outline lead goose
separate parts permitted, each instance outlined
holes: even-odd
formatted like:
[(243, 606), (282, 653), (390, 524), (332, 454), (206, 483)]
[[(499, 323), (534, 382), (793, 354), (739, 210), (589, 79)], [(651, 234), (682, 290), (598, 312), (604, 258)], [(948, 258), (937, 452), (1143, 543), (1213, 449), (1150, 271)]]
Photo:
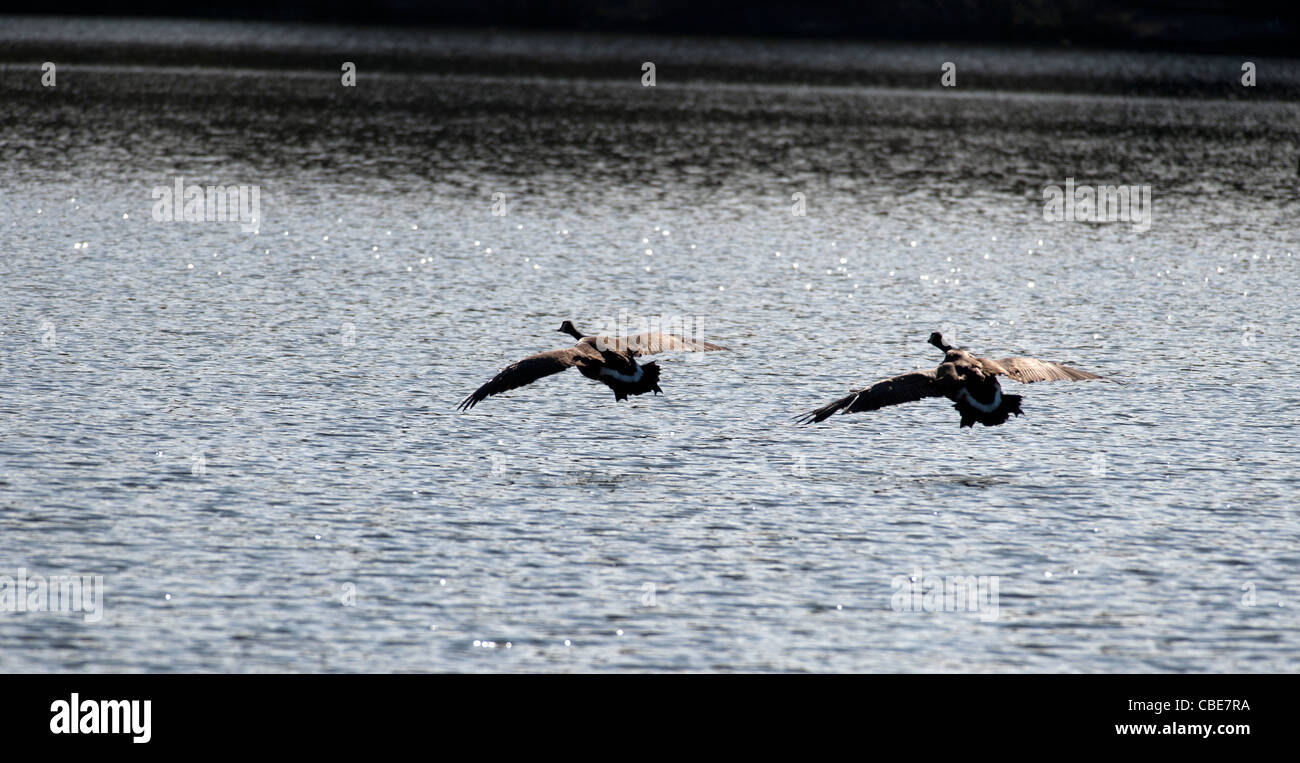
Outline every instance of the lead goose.
[(460, 403), (457, 410), (468, 411), (487, 397), (524, 386), (545, 377), (575, 366), (584, 377), (601, 382), (613, 390), (617, 401), (625, 400), (630, 395), (640, 395), (648, 392), (661, 393), (658, 383), (660, 370), (656, 362), (638, 364), (635, 357), (673, 351), (716, 351), (729, 349), (720, 345), (688, 339), (677, 335), (655, 332), (624, 337), (585, 336), (567, 319), (557, 330), (575, 338), (577, 342), (573, 347), (534, 354), (508, 366)]
[(934, 332), (928, 342), (946, 353), (944, 361), (934, 371), (917, 371), (893, 377), (859, 390), (798, 418), (800, 424), (820, 422), (837, 412), (850, 413), (873, 410), (930, 397), (946, 397), (955, 403), (954, 408), (961, 413), (961, 427), (972, 427), (976, 421), (990, 427), (1005, 423), (1011, 415), (1021, 416), (1021, 395), (1003, 395), (997, 376), (1002, 375), (1024, 384), (1042, 381), (1103, 379), (1098, 375), (1063, 365), (1028, 357), (1012, 357), (996, 360), (976, 357), (966, 350), (953, 347), (945, 343), (940, 333)]

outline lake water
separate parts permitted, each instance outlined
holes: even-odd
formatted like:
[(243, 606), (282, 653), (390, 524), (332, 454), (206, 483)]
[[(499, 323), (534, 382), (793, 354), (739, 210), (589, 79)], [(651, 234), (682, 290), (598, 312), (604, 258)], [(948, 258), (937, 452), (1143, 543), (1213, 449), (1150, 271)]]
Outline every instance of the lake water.
[[(294, 44), (360, 64), (357, 88), (341, 88), (339, 67), (184, 66), (184, 45), (281, 55), (285, 46), (240, 26), (85, 22), (113, 61), (152, 38), (173, 41), (179, 60), (61, 64), (56, 88), (41, 87), (39, 63), (8, 60), (0, 90), (0, 574), (104, 576), (102, 620), (71, 612), (0, 612), (0, 671), (415, 671), (1292, 672), (1300, 668), (1300, 460), (1296, 449), (1300, 386), (1287, 361), (1300, 333), (1300, 103), (1267, 97), (1179, 98), (936, 85), (872, 84), (781, 82), (780, 64), (808, 46), (765, 43), (754, 80), (675, 79), (664, 63), (655, 88), (641, 87), (639, 49), (624, 73), (496, 68), (367, 72), (364, 55), (388, 38), (318, 28)], [(937, 329), (981, 355), (1026, 354), (1069, 363), (1124, 382), (1014, 385), (1027, 414), (1000, 427), (963, 429), (947, 401), (930, 401), (798, 427), (791, 418), (866, 382), (940, 362), (925, 338)], [(566, 345), (555, 329), (564, 318), (593, 331), (620, 318), (687, 320), (733, 352), (661, 356), (663, 394), (616, 403), (610, 391), (570, 371), (456, 413), (455, 403), (514, 359)], [(1151, 186), (1151, 228), (1044, 219), (1042, 189), (1067, 182)], [(261, 225), (154, 221), (153, 189), (183, 182), (259, 187)], [(981, 611), (897, 611), (896, 583), (971, 575), (998, 587)], [(580, 63), (593, 46), (612, 56), (616, 40), (504, 37), (475, 49), (487, 61), (540, 48)], [(990, 68), (1070, 71), (1058, 56), (975, 49)], [(929, 69), (949, 51), (912, 46), (903, 59)], [(8, 31), (25, 42), (64, 27), (32, 21)], [(1188, 72), (1215, 70), (1205, 59), (1165, 57)], [(874, 48), (838, 43), (868, 69)]]

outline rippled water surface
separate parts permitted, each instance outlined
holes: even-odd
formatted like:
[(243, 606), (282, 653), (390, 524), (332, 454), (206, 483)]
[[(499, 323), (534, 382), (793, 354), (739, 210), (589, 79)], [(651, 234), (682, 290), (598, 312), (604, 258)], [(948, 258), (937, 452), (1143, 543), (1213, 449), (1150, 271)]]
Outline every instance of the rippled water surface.
[[(373, 74), (344, 90), (335, 71), (70, 65), (44, 90), (36, 66), (7, 65), (0, 90), (0, 573), (104, 575), (104, 620), (91, 624), (75, 613), (0, 612), (0, 671), (1293, 671), (1300, 667), (1297, 381), (1288, 358), (1298, 338), (1298, 106), (1294, 103), (672, 80), (642, 89), (636, 61), (627, 76), (569, 78), (518, 73)], [(943, 400), (795, 427), (791, 417), (882, 376), (937, 365), (931, 330), (993, 357), (1031, 353), (1125, 381), (1020, 387), (1026, 415), (1001, 427), (966, 429)], [(688, 317), (732, 353), (661, 356), (663, 394), (617, 403), (608, 390), (569, 371), (457, 414), (456, 402), (511, 361), (563, 345), (562, 319), (595, 330), (626, 318)], [(1151, 185), (1155, 202), (1152, 227), (1043, 221), (1042, 188), (1073, 176), (1079, 183)], [(259, 185), (264, 222), (255, 235), (232, 223), (154, 222), (152, 190), (185, 182)], [(892, 611), (893, 582), (920, 569), (923, 575), (998, 577), (997, 614)], [(808, 214), (790, 214), (800, 192)]]

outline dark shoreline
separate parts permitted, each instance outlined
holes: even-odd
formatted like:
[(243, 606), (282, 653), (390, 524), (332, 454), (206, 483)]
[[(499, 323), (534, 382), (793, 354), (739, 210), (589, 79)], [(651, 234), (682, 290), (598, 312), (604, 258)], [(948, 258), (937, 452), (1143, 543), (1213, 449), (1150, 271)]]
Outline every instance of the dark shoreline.
[(1106, 49), (1294, 56), (1300, 35), (1300, 7), (1286, 0), (1241, 3), (1234, 0), (875, 0), (865, 3), (846, 3), (841, 0), (748, 0), (742, 3), (699, 3), (692, 0), (547, 0), (543, 3), (514, 0), (442, 0), (433, 4), (416, 0), (371, 0), (361, 5), (333, 0), (307, 4), (286, 0), (231, 0), (220, 5), (183, 7), (161, 0), (125, 0), (106, 11), (100, 3), (72, 0), (50, 12), (69, 16), (107, 14), (121, 17), (214, 18), (398, 27), (487, 28), (520, 31), (576, 31), (609, 34), (646, 34), (706, 38), (727, 37), (838, 40), (892, 40), (923, 44), (958, 41), (964, 44), (1044, 45), (1064, 48), (1073, 45)]
[[(367, 73), (446, 74), (605, 80), (623, 78), (639, 83), (642, 61), (655, 61), (659, 86), (685, 81), (843, 86), (940, 91), (940, 65), (951, 60), (958, 66), (958, 90), (1300, 101), (1300, 59), (956, 44), (722, 38), (718, 39), (577, 33), (444, 30), (188, 20), (10, 18), (0, 29), (0, 63), (6, 72), (0, 87), (12, 88), (15, 72), (50, 61), (73, 66), (189, 67), (236, 70), (315, 70), (335, 73), (343, 60), (356, 61), (361, 78)], [(1241, 62), (1255, 62), (1259, 84), (1251, 89), (1241, 86)]]

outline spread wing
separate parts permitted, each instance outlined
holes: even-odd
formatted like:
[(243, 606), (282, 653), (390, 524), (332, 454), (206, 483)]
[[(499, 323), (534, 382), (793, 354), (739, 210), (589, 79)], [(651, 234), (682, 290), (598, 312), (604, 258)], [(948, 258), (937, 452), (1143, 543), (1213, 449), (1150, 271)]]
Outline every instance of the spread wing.
[(1028, 357), (1010, 357), (991, 362), (986, 368), (996, 374), (1002, 374), (1020, 383), (1030, 383), (1043, 381), (1070, 380), (1103, 379), (1101, 376), (1064, 365)]
[(883, 407), (921, 400), (925, 398), (943, 396), (942, 387), (934, 371), (915, 371), (880, 381), (866, 388), (853, 391), (848, 395), (798, 418), (799, 423), (804, 424), (822, 421), (837, 412), (850, 413), (876, 410)]
[(567, 348), (532, 355), (508, 366), (466, 398), (458, 406), (458, 410), (465, 411), (472, 408), (487, 397), (524, 386), (544, 377), (560, 372), (578, 364), (586, 356), (576, 348)]
[(635, 351), (639, 355), (651, 355), (666, 352), (722, 351), (730, 348), (715, 344), (687, 338), (678, 335), (655, 332), (616, 338), (601, 336), (596, 338), (598, 346), (603, 349), (621, 352), (630, 349)]

